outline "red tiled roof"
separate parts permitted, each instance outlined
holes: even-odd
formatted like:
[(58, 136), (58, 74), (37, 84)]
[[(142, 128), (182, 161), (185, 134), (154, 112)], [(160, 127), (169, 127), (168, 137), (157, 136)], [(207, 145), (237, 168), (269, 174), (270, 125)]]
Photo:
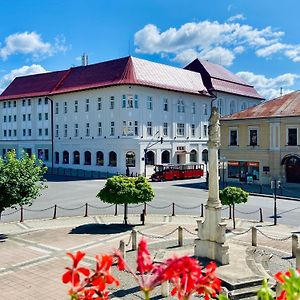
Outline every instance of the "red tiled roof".
[(265, 101), (255, 106), (249, 108), (240, 112), (230, 115), (222, 117), (221, 121), (222, 120), (226, 121), (227, 120), (252, 119), (261, 118), (281, 117), (292, 116), (300, 116), (300, 91), (295, 91), (293, 92), (274, 99), (267, 101)]
[(253, 86), (247, 83), (240, 78), (239, 77), (223, 67), (223, 66), (216, 64), (203, 60), (196, 59), (184, 68), (190, 70), (200, 73), (205, 84), (207, 89), (211, 91), (218, 91), (222, 92), (235, 94), (259, 99), (265, 99), (260, 95), (259, 95)]
[(132, 57), (127, 57), (91, 65), (72, 68), (68, 70), (20, 77), (16, 78), (0, 96), (0, 100), (14, 99), (27, 97), (51, 95), (94, 88), (114, 85), (131, 84), (154, 87), (170, 90), (179, 91), (188, 93), (209, 95), (202, 81), (200, 74), (186, 70), (144, 60)]

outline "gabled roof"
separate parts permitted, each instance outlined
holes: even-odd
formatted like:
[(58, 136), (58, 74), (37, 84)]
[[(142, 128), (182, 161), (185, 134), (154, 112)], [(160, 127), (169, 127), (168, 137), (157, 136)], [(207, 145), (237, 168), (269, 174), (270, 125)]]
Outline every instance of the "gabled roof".
[(213, 93), (214, 91), (218, 92), (222, 92), (234, 94), (259, 99), (265, 99), (260, 95), (259, 95), (253, 86), (247, 83), (240, 78), (239, 77), (223, 67), (223, 66), (216, 64), (203, 60), (196, 59), (184, 68), (193, 71), (198, 72), (202, 75), (202, 79), (206, 87), (209, 91)]
[(136, 58), (130, 56), (122, 58), (95, 64), (86, 66), (75, 67), (68, 70), (18, 77), (4, 90), (0, 97), (0, 100), (5, 100), (23, 98), (28, 97), (52, 95), (89, 89), (117, 85), (129, 84), (146, 86), (201, 95), (209, 95), (204, 85), (200, 74), (191, 71)]
[(249, 108), (240, 112), (230, 115), (222, 117), (221, 121), (222, 120), (226, 121), (227, 120), (253, 119), (262, 118), (282, 117), (293, 116), (300, 116), (300, 91), (295, 91), (293, 92), (274, 99), (267, 101), (265, 101), (255, 106)]

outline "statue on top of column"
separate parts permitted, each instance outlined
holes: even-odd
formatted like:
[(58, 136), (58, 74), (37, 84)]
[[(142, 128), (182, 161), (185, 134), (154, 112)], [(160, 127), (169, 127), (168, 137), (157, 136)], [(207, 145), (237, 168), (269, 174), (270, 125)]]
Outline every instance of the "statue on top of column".
[(217, 149), (220, 145), (220, 124), (219, 119), (220, 119), (219, 115), (218, 110), (216, 107), (212, 107), (211, 115), (209, 119), (208, 133), (209, 137), (208, 146), (213, 147), (217, 147)]

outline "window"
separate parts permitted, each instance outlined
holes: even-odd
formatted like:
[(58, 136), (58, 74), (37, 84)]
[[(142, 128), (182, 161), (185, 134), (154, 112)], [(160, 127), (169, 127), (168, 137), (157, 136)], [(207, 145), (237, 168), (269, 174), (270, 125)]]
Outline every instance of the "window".
[(45, 136), (48, 136), (49, 132), (48, 128), (45, 128)]
[(68, 135), (68, 125), (66, 124), (64, 124), (64, 137), (67, 137)]
[(17, 136), (17, 130), (15, 129), (12, 131), (14, 132), (14, 136)]
[(122, 95), (122, 108), (125, 108), (126, 106), (126, 95)]
[(297, 144), (297, 128), (288, 128), (288, 142), (287, 144), (291, 146), (296, 146)]
[(38, 149), (37, 154), (38, 152), (38, 159), (43, 159), (43, 150), (42, 149)]
[(236, 129), (230, 129), (230, 146), (237, 146), (238, 144), (237, 140), (238, 136), (237, 131)]
[(74, 108), (74, 112), (77, 113), (78, 111), (78, 100), (75, 100)]
[(64, 114), (68, 113), (67, 112), (67, 102), (64, 102)]
[(202, 161), (206, 162), (204, 163), (208, 162), (208, 151), (209, 150), (205, 149), (202, 151)]
[(102, 122), (98, 122), (98, 136), (102, 136)]
[(133, 108), (133, 102), (134, 98), (133, 100), (133, 95), (128, 95), (127, 98), (127, 107), (129, 108)]
[(55, 137), (58, 137), (59, 135), (59, 126), (60, 125), (56, 124)]
[(196, 104), (194, 101), (192, 104), (192, 114), (196, 114)]
[(88, 123), (86, 123), (86, 135), (87, 137), (90, 136), (90, 124)]
[(135, 153), (132, 151), (128, 151), (126, 154), (126, 167), (135, 167)]
[(48, 100), (47, 96), (44, 100), (44, 104), (47, 105), (48, 104)]
[(3, 108), (6, 108), (7, 101), (6, 103), (4, 100), (3, 104)]
[(183, 113), (185, 110), (184, 101), (181, 99), (180, 98), (177, 102), (177, 110), (179, 113)]
[[(23, 129), (23, 136), (26, 136), (26, 129)], [(6, 132), (6, 131), (5, 130), (5, 132)]]
[(165, 122), (163, 125), (163, 134), (164, 136), (168, 136), (168, 123)]
[(114, 151), (110, 151), (112, 152), (109, 152), (109, 166), (114, 167), (118, 166), (117, 165), (117, 155)]
[(48, 113), (45, 113), (45, 120), (48, 120)]
[(42, 120), (42, 113), (39, 113), (38, 116), (38, 120)]
[(38, 100), (38, 105), (41, 105), (42, 103), (42, 99), (40, 97)]
[(168, 100), (169, 99), (165, 98), (163, 100), (163, 111), (168, 111)]
[(85, 110), (87, 113), (89, 110), (89, 99), (86, 99), (86, 103)]
[(135, 136), (138, 136), (138, 131), (139, 133), (138, 126), (138, 121), (135, 121), (134, 124), (135, 124), (134, 127)]
[(247, 103), (245, 102), (243, 102), (241, 106), (241, 110), (245, 110), (247, 107)]
[(102, 98), (98, 98), (98, 110), (102, 110)]
[(152, 136), (152, 122), (147, 122), (147, 134), (148, 136)]
[(23, 114), (23, 121), (26, 121), (26, 116), (27, 115)]
[(134, 95), (134, 106), (137, 110), (138, 106), (138, 95)]
[(133, 136), (134, 134), (134, 130), (133, 121), (123, 121), (123, 130), (122, 135), (125, 136)]
[(170, 162), (170, 152), (166, 150), (162, 152), (161, 157), (161, 162), (164, 164), (169, 164)]
[(7, 117), (8, 116), (4, 115), (3, 120), (5, 122), (7, 122)]
[(24, 107), (26, 104), (26, 100), (24, 98), (22, 101), (22, 106)]
[(105, 165), (104, 164), (104, 155), (102, 151), (97, 151), (96, 156), (96, 165), (101, 166)]
[(185, 124), (183, 123), (177, 123), (177, 135), (180, 136), (184, 136), (185, 132)]
[(67, 151), (63, 151), (63, 164), (69, 164), (69, 152)]
[(115, 122), (111, 122), (110, 132), (110, 136), (114, 136), (115, 134)]
[(75, 126), (74, 131), (74, 137), (78, 137), (78, 130), (79, 132), (78, 128), (79, 128), (78, 124), (74, 124), (74, 128)]
[(31, 136), (32, 134), (32, 130), (30, 129), (28, 129), (28, 136)]
[(8, 122), (11, 122), (12, 120), (12, 116), (10, 114), (8, 117)]
[(207, 138), (208, 134), (207, 125), (204, 125), (203, 128), (204, 137)]
[(217, 104), (218, 111), (220, 115), (221, 116), (222, 116), (223, 110), (223, 99), (218, 99)]
[(55, 164), (59, 164), (59, 152), (55, 152)]
[(15, 114), (14, 116), (14, 122), (18, 121), (17, 120), (17, 116)]
[(42, 136), (42, 128), (39, 128), (38, 131), (39, 136)]
[(149, 96), (147, 98), (147, 109), (149, 110), (153, 110), (153, 105), (152, 98), (153, 97)]
[(31, 106), (31, 99), (28, 99), (27, 102), (28, 106)]
[(114, 102), (115, 104), (114, 100), (114, 96), (111, 96), (110, 99), (110, 109), (114, 109)]
[(13, 136), (12, 135), (12, 130), (9, 130), (8, 133), (9, 133), (9, 137)]
[(16, 107), (17, 106), (17, 102), (15, 101), (13, 101), (13, 107)]
[[(5, 138), (7, 135), (7, 130), (4, 130), (3, 134)], [(23, 132), (24, 134), (24, 129)]]
[(73, 154), (73, 164), (75, 164), (79, 165), (80, 163), (80, 155), (79, 151), (74, 151)]
[(8, 104), (8, 108), (12, 107), (11, 106), (11, 102), (9, 100)]
[(59, 103), (55, 103), (55, 114), (58, 114), (59, 112)]
[(91, 165), (91, 152), (89, 151), (85, 151), (84, 154), (84, 164), (87, 165)]
[(257, 129), (250, 129), (249, 132), (249, 142), (250, 146), (257, 146), (258, 144), (258, 138)]
[(27, 119), (28, 117), (28, 121), (31, 121), (31, 114), (28, 114)]
[(230, 114), (232, 114), (236, 112), (235, 106), (235, 102), (233, 101), (231, 101), (230, 104)]
[(191, 124), (191, 136), (194, 137), (195, 137), (196, 134), (195, 133), (196, 129), (195, 131), (195, 124)]
[(197, 151), (193, 149), (190, 153), (190, 162), (197, 162)]
[(155, 163), (155, 155), (153, 151), (148, 151), (146, 154), (146, 165), (154, 165)]

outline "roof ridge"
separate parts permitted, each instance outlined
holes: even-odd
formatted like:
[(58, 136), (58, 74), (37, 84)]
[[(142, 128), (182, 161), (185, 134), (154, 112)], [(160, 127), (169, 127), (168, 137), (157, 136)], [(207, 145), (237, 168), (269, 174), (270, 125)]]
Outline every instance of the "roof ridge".
[(127, 62), (120, 80), (119, 79), (119, 83), (137, 83), (136, 75), (135, 73), (134, 66), (132, 58), (132, 56), (129, 56)]
[(72, 69), (71, 67), (70, 69), (66, 70), (65, 71), (63, 75), (56, 85), (48, 92), (51, 93), (58, 89), (59, 87), (60, 86), (61, 86), (63, 82), (67, 77), (70, 73)]

